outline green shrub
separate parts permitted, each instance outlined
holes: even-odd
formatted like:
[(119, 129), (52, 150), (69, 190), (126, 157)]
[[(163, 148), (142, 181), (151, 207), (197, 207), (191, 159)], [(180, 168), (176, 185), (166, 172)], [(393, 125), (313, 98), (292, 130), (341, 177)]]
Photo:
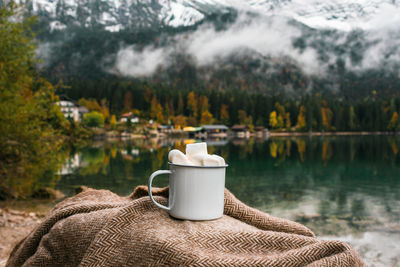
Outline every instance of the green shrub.
[(91, 112), (84, 114), (83, 118), (83, 122), (86, 126), (91, 127), (102, 127), (104, 124), (104, 117), (101, 113), (94, 111), (92, 112)]

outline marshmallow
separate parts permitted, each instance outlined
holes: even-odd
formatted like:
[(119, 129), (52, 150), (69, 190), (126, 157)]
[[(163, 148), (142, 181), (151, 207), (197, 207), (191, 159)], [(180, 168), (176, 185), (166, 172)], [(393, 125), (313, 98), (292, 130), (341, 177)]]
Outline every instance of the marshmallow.
[(214, 154), (210, 156), (212, 157), (217, 160), (218, 160), (219, 166), (223, 166), (226, 165), (225, 162), (224, 158), (220, 156)]
[(221, 157), (217, 155), (209, 155), (207, 152), (207, 145), (204, 141), (203, 143), (187, 144), (186, 149), (186, 155), (180, 151), (176, 149), (170, 151), (168, 157), (169, 161), (174, 164), (184, 165), (207, 166), (225, 166), (225, 160)]
[(197, 154), (201, 154), (206, 155), (208, 154), (207, 149), (207, 144), (204, 142), (200, 143), (188, 144), (186, 146), (186, 154), (189, 158)]
[(176, 149), (172, 150), (171, 150), (168, 155), (168, 159), (171, 163), (175, 164), (186, 165), (194, 165), (187, 157), (187, 156), (180, 151)]
[(213, 156), (215, 155), (204, 155), (202, 159), (202, 166), (218, 166), (222, 165), (220, 163), (220, 159), (216, 157)]
[(201, 166), (205, 166), (203, 165), (204, 157), (208, 156), (208, 154), (204, 154), (198, 153), (200, 154), (196, 154), (194, 155), (188, 156), (189, 160), (194, 164), (192, 165)]

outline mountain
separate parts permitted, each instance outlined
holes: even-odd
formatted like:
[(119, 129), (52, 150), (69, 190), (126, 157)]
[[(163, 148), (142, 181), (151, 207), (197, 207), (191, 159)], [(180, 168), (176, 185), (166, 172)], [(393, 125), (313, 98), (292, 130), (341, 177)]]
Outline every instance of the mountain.
[(52, 80), (78, 78), (96, 79), (107, 77), (130, 77), (191, 87), (239, 88), (266, 93), (284, 93), (296, 96), (318, 91), (344, 95), (350, 97), (363, 97), (375, 92), (386, 94), (398, 94), (400, 74), (400, 27), (400, 3), (395, 1), (365, 0), (357, 2), (345, 0), (326, 1), (274, 0), (125, 0), (106, 1), (85, 0), (32, 0), (26, 2), (30, 14), (37, 14), (39, 18), (39, 43), (38, 54), (43, 60), (42, 69)]
[(132, 0), (99, 1), (87, 0), (86, 1), (68, 0), (32, 0), (26, 2), (32, 11), (49, 20), (50, 30), (57, 30), (64, 29), (71, 23), (86, 27), (95, 24), (103, 24), (106, 30), (115, 31), (132, 27), (149, 27), (160, 24), (176, 27), (185, 27), (194, 25), (204, 20), (209, 16), (216, 13), (228, 13), (233, 10), (253, 12), (268, 15), (278, 15), (290, 17), (310, 27), (317, 28), (332, 28), (349, 31), (354, 28), (370, 29), (376, 26), (372, 24), (380, 19), (390, 10), (393, 15), (400, 11), (400, 4), (393, 0), (388, 1), (378, 0), (361, 1), (357, 2), (345, 0), (323, 1), (259, 0), (236, 0), (232, 1), (224, 0)]

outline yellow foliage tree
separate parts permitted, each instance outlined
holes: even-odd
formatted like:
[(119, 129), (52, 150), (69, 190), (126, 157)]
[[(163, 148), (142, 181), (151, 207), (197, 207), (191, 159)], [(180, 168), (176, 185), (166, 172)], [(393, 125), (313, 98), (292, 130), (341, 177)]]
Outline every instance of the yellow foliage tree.
[(176, 115), (178, 116), (175, 116), (173, 120), (174, 126), (175, 128), (179, 130), (186, 126), (187, 124), (187, 118), (185, 116), (181, 115)]
[(322, 102), (323, 106), (321, 109), (322, 121), (323, 128), (326, 130), (331, 130), (331, 124), (333, 115), (332, 111), (328, 108), (327, 103), (324, 99)]
[(200, 124), (212, 124), (214, 120), (213, 117), (213, 116), (208, 110), (204, 110), (201, 114)]
[(155, 119), (158, 121), (156, 122), (162, 123), (164, 122), (163, 109), (160, 103), (159, 103), (157, 98), (156, 95), (154, 95), (151, 101), (150, 114), (151, 118)]
[(112, 115), (110, 120), (110, 124), (111, 128), (115, 129), (117, 125), (117, 123), (116, 116), (114, 115)]
[(269, 124), (271, 128), (277, 128), (278, 124), (277, 117), (277, 115), (276, 111), (272, 111), (270, 114), (269, 119)]
[(304, 105), (300, 106), (299, 115), (298, 115), (296, 128), (298, 128), (300, 130), (305, 130), (306, 128), (306, 121), (305, 112), (306, 110), (304, 106), (302, 106)]
[(105, 120), (108, 121), (109, 116), (110, 118), (110, 113), (108, 108), (107, 105), (107, 101), (104, 97), (101, 101), (101, 113), (102, 113)]
[(96, 111), (100, 112), (101, 110), (101, 108), (97, 100), (93, 99), (88, 99), (82, 98), (78, 100), (78, 105), (86, 107), (89, 111)]

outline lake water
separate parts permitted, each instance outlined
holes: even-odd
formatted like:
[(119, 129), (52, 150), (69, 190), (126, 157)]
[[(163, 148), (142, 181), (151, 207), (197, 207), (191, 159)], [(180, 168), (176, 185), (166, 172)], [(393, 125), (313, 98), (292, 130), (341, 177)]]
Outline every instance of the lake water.
[[(355, 137), (317, 137), (271, 138), (267, 140), (208, 140), (209, 152), (223, 156), (229, 165), (226, 175), (226, 187), (245, 203), (273, 215), (297, 221), (309, 227), (322, 239), (339, 239), (350, 243), (370, 266), (400, 266), (400, 137), (390, 136), (360, 136)], [(185, 144), (195, 140), (158, 139), (160, 140), (139, 140), (120, 142), (95, 143), (89, 147), (72, 149), (68, 152), (70, 156), (60, 172), (60, 178), (54, 187), (69, 195), (73, 195), (76, 186), (83, 185), (95, 188), (105, 188), (122, 195), (129, 195), (136, 185), (147, 184), (148, 177), (155, 170), (167, 168), (167, 156), (169, 151), (175, 147), (184, 151)], [(154, 186), (167, 186), (167, 177), (156, 179)]]

